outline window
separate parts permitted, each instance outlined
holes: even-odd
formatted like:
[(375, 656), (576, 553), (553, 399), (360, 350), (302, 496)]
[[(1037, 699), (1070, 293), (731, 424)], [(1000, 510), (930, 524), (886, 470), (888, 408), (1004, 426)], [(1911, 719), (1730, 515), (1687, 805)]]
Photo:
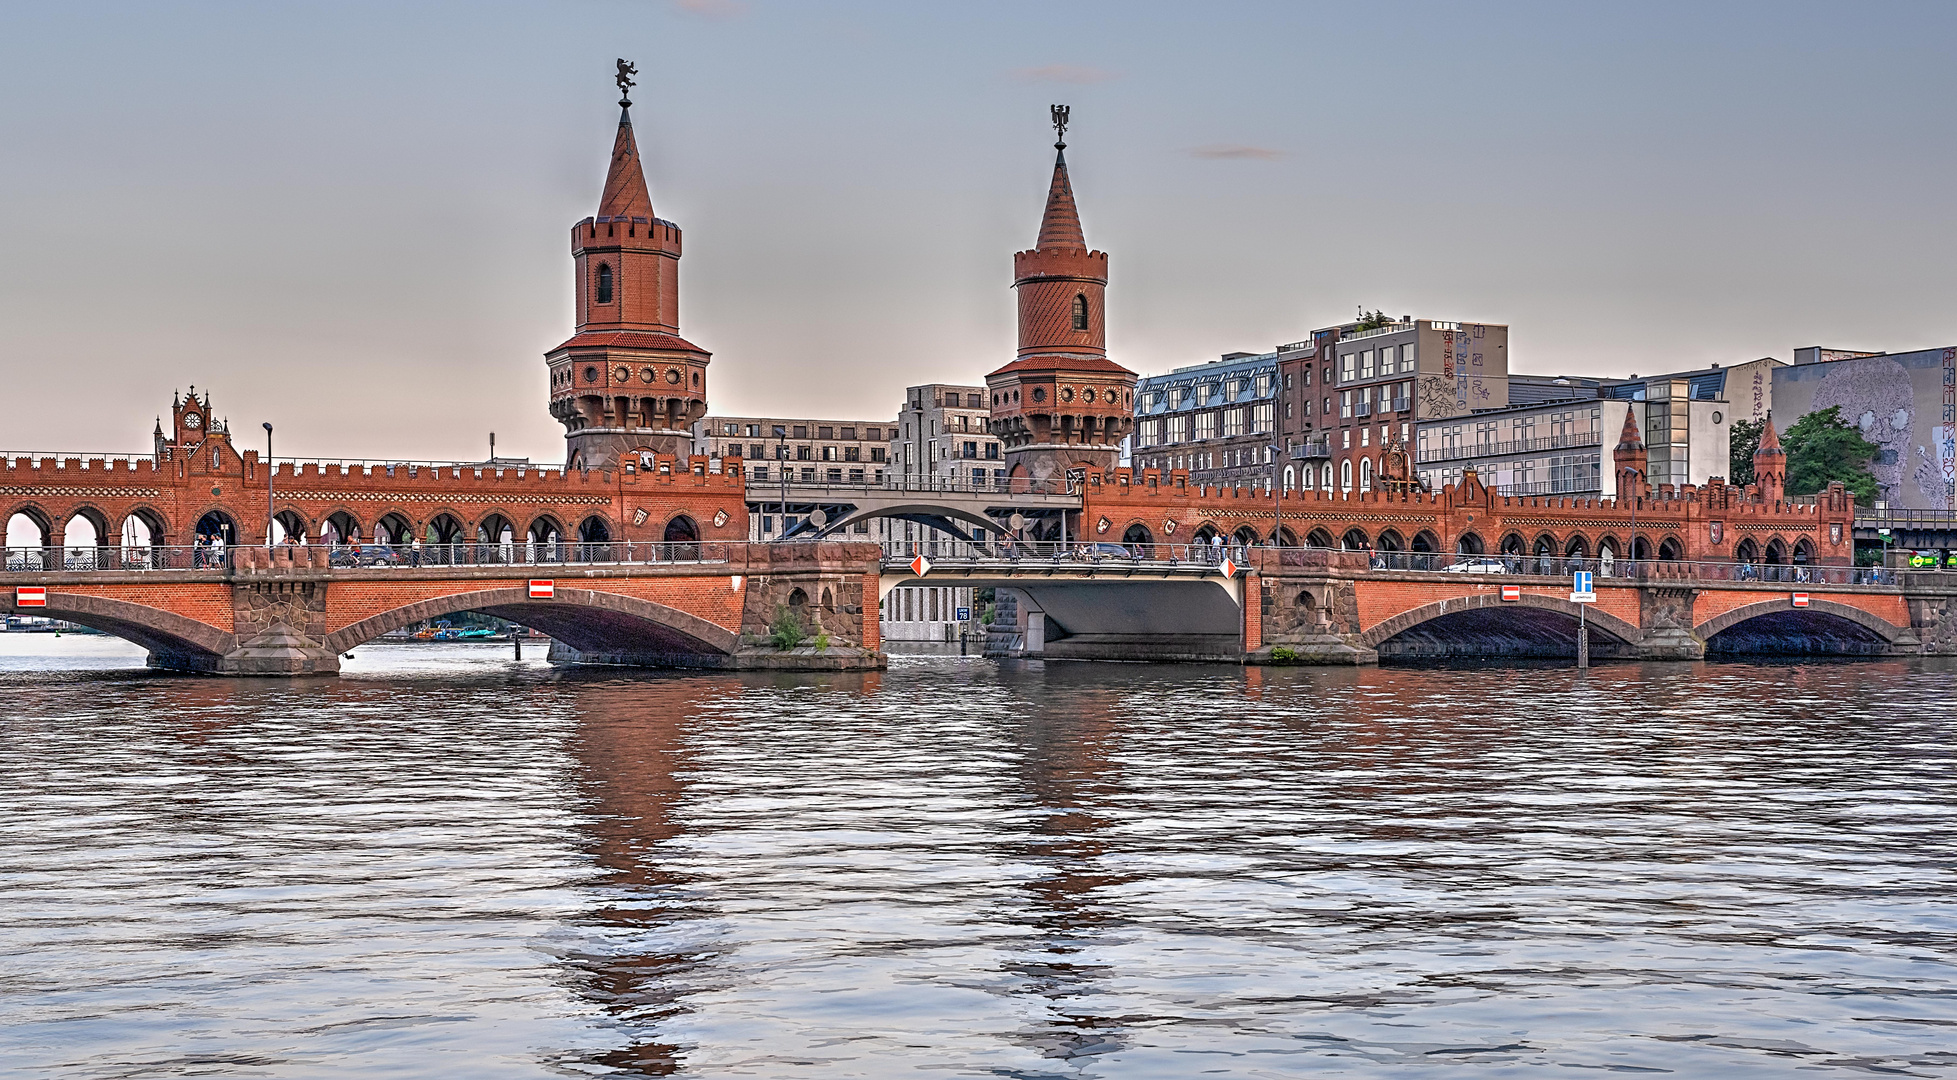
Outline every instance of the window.
[(813, 468), (802, 468), (800, 471), (800, 477), (803, 482), (814, 482), (816, 470)]
[(838, 460), (837, 447), (833, 446), (824, 446), (821, 450), (821, 460), (828, 461), (834, 461)]
[(979, 394), (968, 394), (966, 397), (966, 404), (968, 408), (984, 408), (984, 402), (983, 395)]
[(1340, 414), (1341, 419), (1351, 418), (1353, 414), (1353, 391), (1341, 391), (1340, 398)]
[(808, 439), (808, 427), (804, 425), (798, 425), (793, 427), (793, 437), (797, 439)]
[(875, 427), (865, 428), (865, 441), (875, 442), (883, 440), (883, 432), (881, 428)]
[(613, 272), (608, 264), (601, 263), (598, 269), (597, 282), (596, 302), (602, 304), (608, 304), (613, 302), (614, 293)]
[(740, 434), (740, 425), (732, 423), (727, 423), (723, 425), (723, 435), (734, 436)]
[(870, 460), (873, 462), (886, 462), (886, 447), (877, 446), (870, 449)]
[(751, 478), (764, 481), (769, 479), (770, 470), (768, 466), (753, 466), (749, 468), (748, 473)]
[(1226, 397), (1234, 399), (1241, 393), (1242, 382), (1238, 379), (1230, 379), (1225, 382), (1225, 387), (1224, 392)]
[(1222, 434), (1226, 437), (1233, 437), (1243, 434), (1243, 409), (1231, 408), (1223, 411), (1223, 425)]
[(1267, 374), (1260, 374), (1253, 379), (1254, 391), (1257, 396), (1265, 396), (1271, 391), (1272, 385), (1271, 376)]
[(1000, 457), (1000, 445), (995, 442), (986, 443), (985, 452), (986, 458), (990, 460), (998, 460)]
[(1353, 353), (1347, 353), (1342, 355), (1342, 381), (1349, 381), (1356, 378), (1357, 368), (1357, 355)]
[(962, 456), (967, 459), (976, 459), (978, 456), (978, 443), (975, 441), (967, 441), (962, 443)]
[(1360, 428), (1360, 447), (1368, 447), (1371, 443), (1371, 426)]
[(1342, 449), (1350, 449), (1352, 444), (1352, 433), (1351, 428), (1341, 429), (1342, 443)]
[(1217, 411), (1205, 411), (1196, 414), (1195, 435), (1196, 440), (1201, 441), (1215, 438), (1217, 430)]
[(795, 454), (797, 460), (805, 461), (812, 460), (813, 455), (811, 446), (804, 445), (796, 447)]
[(1089, 321), (1088, 302), (1083, 294), (1077, 294), (1073, 301), (1072, 314), (1073, 329), (1078, 332), (1086, 332), (1089, 328)]
[(861, 461), (861, 448), (857, 446), (848, 446), (844, 448), (844, 461)]
[(1371, 490), (1373, 471), (1371, 458), (1361, 458), (1359, 466), (1359, 490), (1363, 492)]
[(1348, 492), (1352, 490), (1352, 462), (1348, 459), (1340, 462), (1340, 490)]
[(1333, 400), (1329, 395), (1323, 399), (1321, 415), (1328, 417), (1332, 414), (1333, 404)]
[[(1364, 350), (1361, 355), (1360, 372), (1360, 378), (1365, 379), (1373, 378), (1375, 374), (1375, 355), (1373, 350)], [(1387, 350), (1381, 349), (1381, 355), (1385, 354)]]
[(1267, 433), (1274, 431), (1275, 425), (1275, 402), (1268, 402), (1256, 405), (1252, 409), (1252, 423), (1254, 432)]

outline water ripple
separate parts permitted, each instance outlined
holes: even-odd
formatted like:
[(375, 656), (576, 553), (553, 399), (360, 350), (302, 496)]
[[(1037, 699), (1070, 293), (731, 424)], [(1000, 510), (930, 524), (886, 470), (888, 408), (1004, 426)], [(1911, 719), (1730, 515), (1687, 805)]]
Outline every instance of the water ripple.
[(822, 677), (567, 673), (472, 647), (365, 648), (340, 679), (301, 683), (149, 676), (116, 644), (9, 636), (0, 649), (0, 1053), (16, 1075), (63, 1077), (564, 1076), (1153, 1078), (1524, 1074), (1551, 1067), (1728, 1078), (1812, 1073), (1957, 1076), (1956, 787), (1950, 661), (1604, 666), (1585, 679), (1555, 667), (1287, 671), (896, 659), (887, 675)]

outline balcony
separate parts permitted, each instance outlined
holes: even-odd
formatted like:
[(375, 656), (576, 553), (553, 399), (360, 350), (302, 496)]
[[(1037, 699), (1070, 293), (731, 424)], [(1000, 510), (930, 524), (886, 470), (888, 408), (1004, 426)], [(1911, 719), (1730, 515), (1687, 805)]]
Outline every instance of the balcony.
[(1395, 322), (1382, 327), (1341, 335), (1341, 342), (1359, 340), (1389, 334), (1417, 329), (1417, 324), (1410, 322)]
[(1391, 411), (1395, 413), (1403, 413), (1410, 410), (1411, 403), (1409, 398), (1402, 397), (1393, 399), (1391, 405)]
[(1321, 436), (1314, 439), (1308, 439), (1290, 449), (1290, 457), (1294, 460), (1326, 460), (1332, 457), (1329, 436)]
[(1573, 435), (1562, 435), (1505, 442), (1466, 444), (1419, 451), (1415, 460), (1421, 463), (1502, 456), (1510, 454), (1579, 447), (1600, 446), (1602, 442), (1602, 432), (1590, 432)]
[(1354, 417), (1362, 418), (1371, 416), (1373, 412), (1373, 405), (1369, 402), (1362, 402), (1354, 405), (1353, 410)]

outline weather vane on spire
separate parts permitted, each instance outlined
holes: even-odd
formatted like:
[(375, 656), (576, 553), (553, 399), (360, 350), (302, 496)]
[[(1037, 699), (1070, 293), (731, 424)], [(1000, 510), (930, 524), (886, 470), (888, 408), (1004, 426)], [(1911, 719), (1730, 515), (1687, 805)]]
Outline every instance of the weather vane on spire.
[(1057, 104), (1051, 106), (1052, 122), (1056, 130), (1056, 149), (1065, 149), (1064, 134), (1069, 120), (1070, 106)]
[(621, 91), (620, 107), (630, 107), (629, 89), (637, 83), (630, 77), (637, 74), (636, 65), (622, 58), (616, 59), (617, 69), (616, 81)]

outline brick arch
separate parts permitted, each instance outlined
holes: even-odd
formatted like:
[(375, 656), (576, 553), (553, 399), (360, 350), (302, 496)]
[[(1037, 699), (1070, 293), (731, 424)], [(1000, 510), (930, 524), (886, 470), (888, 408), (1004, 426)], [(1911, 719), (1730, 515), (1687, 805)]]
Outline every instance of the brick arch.
[(1793, 609), (1789, 601), (1784, 599), (1754, 603), (1730, 610), (1694, 627), (1693, 634), (1704, 642), (1720, 632), (1760, 616), (1796, 611), (1833, 616), (1855, 624), (1881, 638), (1885, 643), (1894, 644), (1908, 628), (1895, 626), (1884, 619), (1854, 606), (1824, 599), (1818, 596), (1811, 596), (1806, 609)]
[(33, 614), (75, 623), (136, 643), (152, 653), (212, 660), (234, 650), (235, 634), (163, 609), (99, 596), (50, 591), (44, 608), (19, 609), (12, 590), (0, 590), (0, 611), (9, 614)]
[(821, 529), (795, 535), (796, 540), (805, 537), (826, 538), (856, 523), (881, 518), (911, 520), (923, 516), (941, 517), (995, 533), (1004, 532), (999, 522), (961, 508), (920, 502), (854, 510), (827, 522)]
[(475, 590), (414, 602), (353, 623), (328, 635), (324, 644), (330, 652), (343, 653), (388, 632), (422, 621), (466, 611), (483, 613), (542, 630), (580, 651), (615, 652), (620, 638), (631, 641), (642, 651), (659, 651), (697, 656), (731, 655), (739, 645), (738, 634), (679, 609), (642, 599), (609, 592), (558, 587), (550, 600), (531, 600), (527, 587)]
[[(1574, 622), (1579, 616), (1579, 605), (1559, 597), (1523, 591), (1518, 601), (1502, 601), (1496, 592), (1470, 594), (1426, 605), (1403, 612), (1379, 623), (1361, 634), (1361, 641), (1367, 648), (1375, 648), (1387, 640), (1414, 627), (1441, 617), (1473, 609), (1519, 607), (1547, 610), (1567, 615)], [(1584, 617), (1589, 626), (1623, 642), (1628, 646), (1634, 646), (1642, 639), (1642, 629), (1630, 623), (1593, 607)]]
[(159, 546), (169, 544), (174, 536), (173, 524), (169, 516), (148, 503), (138, 503), (127, 508), (114, 528), (115, 543), (120, 544), (124, 529), (131, 518), (141, 520), (151, 533), (151, 543)]
[(0, 520), (0, 528), (11, 522), (15, 515), (25, 515), (41, 532), (43, 546), (51, 545), (53, 541), (53, 517), (38, 503), (30, 501), (16, 505), (8, 509), (4, 518)]

